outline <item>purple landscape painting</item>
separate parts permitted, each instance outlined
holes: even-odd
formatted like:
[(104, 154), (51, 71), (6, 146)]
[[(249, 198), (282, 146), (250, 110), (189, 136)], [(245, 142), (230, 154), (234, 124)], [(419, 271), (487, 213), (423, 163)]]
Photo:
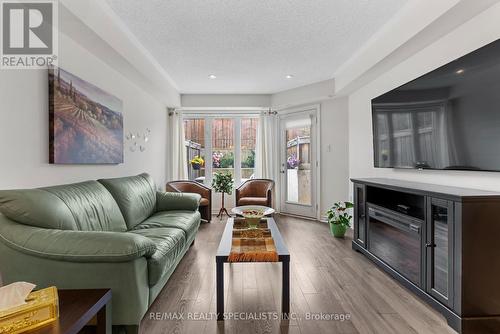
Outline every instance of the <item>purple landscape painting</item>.
[(59, 68), (49, 69), (49, 135), (49, 162), (55, 164), (116, 164), (123, 163), (123, 130), (122, 101), (114, 96), (66, 71)]

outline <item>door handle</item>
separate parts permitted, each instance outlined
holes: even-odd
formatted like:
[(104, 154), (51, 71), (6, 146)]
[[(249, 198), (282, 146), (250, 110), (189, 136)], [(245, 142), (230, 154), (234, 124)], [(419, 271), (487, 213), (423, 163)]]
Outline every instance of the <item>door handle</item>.
[(286, 172), (284, 170), (280, 170), (280, 173), (284, 174)]
[(426, 243), (425, 246), (427, 248), (432, 248), (436, 247), (436, 245), (432, 243)]

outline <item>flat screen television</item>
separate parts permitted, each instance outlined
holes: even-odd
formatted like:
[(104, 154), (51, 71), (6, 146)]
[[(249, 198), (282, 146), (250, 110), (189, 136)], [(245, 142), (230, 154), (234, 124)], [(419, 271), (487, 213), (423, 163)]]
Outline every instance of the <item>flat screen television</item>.
[(489, 171), (500, 171), (500, 39), (380, 96), (372, 99), (372, 111), (374, 154), (374, 167)]

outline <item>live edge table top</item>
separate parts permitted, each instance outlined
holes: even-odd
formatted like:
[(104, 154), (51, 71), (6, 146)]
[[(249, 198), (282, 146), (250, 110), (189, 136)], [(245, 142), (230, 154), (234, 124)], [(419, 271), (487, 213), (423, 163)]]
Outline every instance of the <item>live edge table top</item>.
[[(228, 258), (231, 250), (232, 242), (232, 235), (234, 222), (234, 218), (228, 218), (216, 255), (216, 262), (228, 262)], [(290, 261), (290, 255), (288, 250), (280, 233), (275, 221), (272, 217), (266, 217), (267, 223), (272, 235), (279, 258), (279, 262)]]

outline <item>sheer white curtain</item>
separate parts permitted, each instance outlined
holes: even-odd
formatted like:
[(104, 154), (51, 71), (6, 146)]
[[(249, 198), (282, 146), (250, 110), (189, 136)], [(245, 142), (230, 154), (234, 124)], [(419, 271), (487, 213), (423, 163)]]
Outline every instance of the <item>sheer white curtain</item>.
[(274, 180), (275, 178), (274, 172), (276, 164), (278, 163), (277, 156), (275, 151), (276, 133), (276, 114), (272, 111), (262, 112), (259, 119), (259, 124), (257, 134), (256, 149), (255, 173), (257, 178), (265, 178)]
[(173, 110), (169, 112), (170, 122), (170, 136), (168, 145), (170, 145), (171, 151), (171, 170), (172, 180), (185, 180), (188, 178), (187, 163), (187, 156), (185, 144), (185, 139), (183, 119), (182, 114), (177, 111)]

